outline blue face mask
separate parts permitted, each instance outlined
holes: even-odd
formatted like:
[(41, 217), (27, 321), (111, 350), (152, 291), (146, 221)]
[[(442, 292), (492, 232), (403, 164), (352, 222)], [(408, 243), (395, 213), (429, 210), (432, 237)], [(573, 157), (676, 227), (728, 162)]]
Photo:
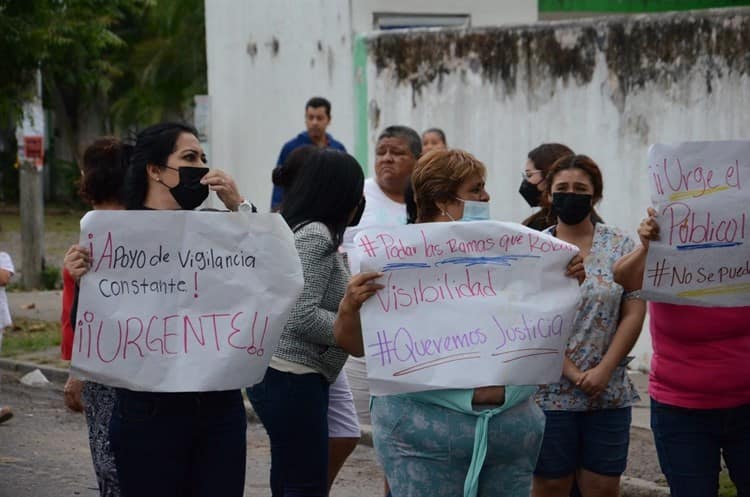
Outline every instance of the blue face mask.
[(461, 221), (482, 221), (490, 219), (490, 207), (489, 202), (466, 200), (458, 198), (458, 200), (464, 203), (464, 209)]

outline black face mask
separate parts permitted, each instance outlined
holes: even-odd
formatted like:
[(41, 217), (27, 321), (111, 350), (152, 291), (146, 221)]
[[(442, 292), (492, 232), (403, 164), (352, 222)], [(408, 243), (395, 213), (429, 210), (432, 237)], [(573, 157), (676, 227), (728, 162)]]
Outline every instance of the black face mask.
[(208, 172), (210, 168), (204, 167), (194, 167), (184, 166), (179, 168), (175, 168), (164, 166), (170, 169), (177, 170), (179, 175), (179, 182), (176, 186), (169, 189), (171, 194), (183, 210), (192, 210), (199, 206), (207, 197), (209, 193), (209, 189), (208, 185), (202, 185), (200, 181)]
[(553, 192), (552, 208), (555, 215), (564, 223), (568, 225), (576, 225), (585, 220), (592, 210), (592, 200), (593, 196), (589, 194), (583, 194), (559, 192)]
[(536, 207), (540, 205), (541, 195), (542, 192), (533, 184), (524, 179), (520, 185), (519, 192), (531, 207)]
[(363, 214), (365, 208), (366, 202), (364, 197), (363, 197), (358, 205), (353, 218), (349, 223), (348, 226), (357, 226), (359, 223)]

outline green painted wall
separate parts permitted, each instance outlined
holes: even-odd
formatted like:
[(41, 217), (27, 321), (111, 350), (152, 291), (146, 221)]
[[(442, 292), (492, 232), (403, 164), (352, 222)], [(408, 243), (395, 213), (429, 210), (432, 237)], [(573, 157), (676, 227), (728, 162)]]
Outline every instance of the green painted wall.
[(746, 0), (538, 0), (538, 6), (539, 12), (601, 12), (624, 13), (653, 12), (728, 7), (750, 6), (750, 1)]
[(354, 155), (363, 169), (366, 177), (368, 174), (368, 138), (367, 134), (368, 126), (368, 98), (367, 75), (367, 48), (366, 41), (364, 36), (356, 36), (354, 44), (354, 89), (355, 111), (355, 146)]

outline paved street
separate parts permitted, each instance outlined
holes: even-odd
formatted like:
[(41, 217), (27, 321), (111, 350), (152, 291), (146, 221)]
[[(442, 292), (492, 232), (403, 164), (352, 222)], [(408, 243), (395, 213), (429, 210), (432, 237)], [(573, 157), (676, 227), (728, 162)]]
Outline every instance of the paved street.
[[(83, 416), (64, 409), (61, 388), (35, 388), (22, 385), (14, 373), (0, 371), (0, 404), (13, 406), (15, 417), (0, 426), (0, 497), (97, 497), (98, 493), (89, 451), (86, 426)], [(332, 497), (368, 497), (381, 495), (382, 481), (372, 448), (360, 445), (349, 459), (331, 493)], [(270, 459), (268, 440), (261, 425), (251, 423), (248, 427), (248, 458), (245, 496), (250, 497), (270, 496), (270, 491), (267, 484)]]

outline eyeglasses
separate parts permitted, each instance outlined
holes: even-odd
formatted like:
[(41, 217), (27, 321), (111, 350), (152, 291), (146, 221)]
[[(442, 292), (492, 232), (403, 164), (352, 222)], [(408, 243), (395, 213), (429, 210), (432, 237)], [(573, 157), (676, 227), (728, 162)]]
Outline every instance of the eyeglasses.
[(542, 174), (542, 171), (536, 170), (529, 170), (525, 171), (522, 171), (522, 178), (526, 180), (532, 179), (534, 175), (538, 174)]

